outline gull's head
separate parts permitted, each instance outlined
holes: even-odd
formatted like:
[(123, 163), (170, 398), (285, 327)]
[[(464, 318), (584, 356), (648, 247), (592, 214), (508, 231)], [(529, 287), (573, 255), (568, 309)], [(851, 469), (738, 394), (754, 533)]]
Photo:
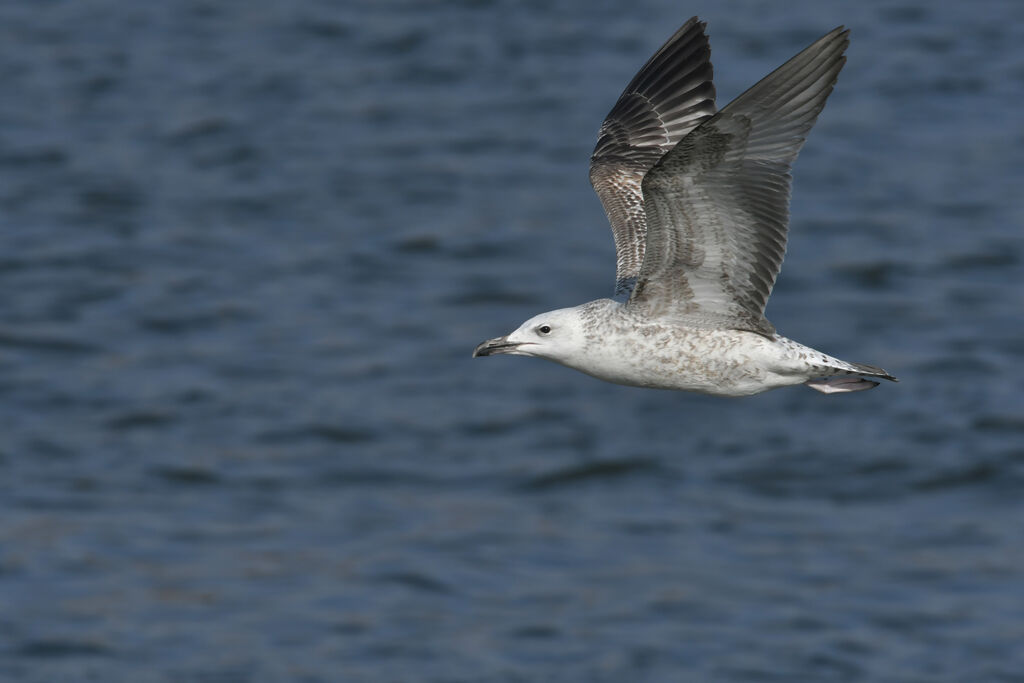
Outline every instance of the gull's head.
[(519, 355), (540, 357), (562, 363), (573, 357), (584, 344), (583, 322), (578, 308), (568, 308), (553, 311), (535, 316), (522, 324), (519, 328), (507, 335), (484, 341), (473, 350), (473, 357), (503, 354)]

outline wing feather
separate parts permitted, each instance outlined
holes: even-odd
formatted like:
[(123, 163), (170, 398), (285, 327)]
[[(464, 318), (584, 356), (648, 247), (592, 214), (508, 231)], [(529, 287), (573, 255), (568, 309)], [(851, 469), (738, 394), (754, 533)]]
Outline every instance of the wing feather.
[(715, 112), (710, 50), (704, 30), (706, 26), (694, 17), (687, 21), (645, 64), (627, 86), (602, 124), (591, 160), (590, 179), (611, 223), (617, 254), (616, 295), (629, 295), (639, 273), (645, 250), (646, 225), (641, 184), (644, 175), (687, 134)]
[(647, 229), (644, 258), (630, 304), (652, 307), (661, 315), (684, 317), (695, 324), (727, 325), (771, 335), (775, 330), (762, 314), (784, 258), (788, 230), (792, 164), (834, 85), (846, 58), (842, 55), (848, 45), (848, 32), (839, 27), (806, 48), (687, 135), (647, 173), (641, 185)]

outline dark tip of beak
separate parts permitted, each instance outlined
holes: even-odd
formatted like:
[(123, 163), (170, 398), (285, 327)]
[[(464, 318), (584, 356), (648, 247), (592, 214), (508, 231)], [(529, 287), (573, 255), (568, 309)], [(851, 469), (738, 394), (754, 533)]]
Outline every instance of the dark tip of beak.
[(486, 356), (507, 353), (517, 348), (519, 344), (507, 341), (507, 337), (500, 337), (485, 341), (478, 345), (473, 352), (472, 357)]

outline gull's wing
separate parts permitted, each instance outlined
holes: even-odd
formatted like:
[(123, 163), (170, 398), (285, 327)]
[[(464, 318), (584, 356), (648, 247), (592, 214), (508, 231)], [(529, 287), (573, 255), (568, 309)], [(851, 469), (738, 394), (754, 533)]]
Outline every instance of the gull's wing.
[(846, 58), (842, 55), (848, 44), (848, 32), (840, 27), (827, 34), (756, 84), (687, 136), (647, 174), (641, 184), (648, 227), (645, 256), (630, 305), (647, 306), (652, 314), (685, 319), (693, 324), (732, 327), (773, 335), (774, 329), (762, 315), (783, 259), (786, 245), (792, 164), (834, 85)]
[(591, 159), (590, 178), (610, 221), (617, 251), (616, 294), (629, 294), (635, 284), (644, 256), (646, 228), (641, 182), (645, 174), (686, 135), (715, 112), (710, 49), (704, 32), (705, 24), (693, 17), (684, 24), (646, 63), (627, 86), (601, 126), (597, 143)]

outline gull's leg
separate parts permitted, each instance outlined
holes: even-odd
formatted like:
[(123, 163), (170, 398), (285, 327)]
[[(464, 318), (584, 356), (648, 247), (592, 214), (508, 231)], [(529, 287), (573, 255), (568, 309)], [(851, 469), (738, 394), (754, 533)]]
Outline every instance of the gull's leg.
[(845, 376), (834, 376), (827, 378), (811, 380), (804, 383), (808, 387), (825, 394), (854, 392), (873, 388), (880, 383), (873, 381), (857, 377)]

